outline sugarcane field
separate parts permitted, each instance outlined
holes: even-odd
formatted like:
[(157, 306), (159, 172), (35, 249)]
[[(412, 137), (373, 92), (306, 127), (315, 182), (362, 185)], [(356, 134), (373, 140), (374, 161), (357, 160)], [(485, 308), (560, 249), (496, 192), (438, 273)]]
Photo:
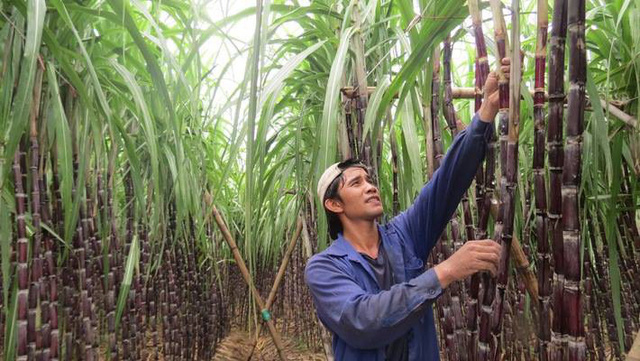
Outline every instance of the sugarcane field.
[(0, 17), (0, 361), (104, 360), (331, 361), (529, 361), (640, 361), (640, 0), (1, 0)]

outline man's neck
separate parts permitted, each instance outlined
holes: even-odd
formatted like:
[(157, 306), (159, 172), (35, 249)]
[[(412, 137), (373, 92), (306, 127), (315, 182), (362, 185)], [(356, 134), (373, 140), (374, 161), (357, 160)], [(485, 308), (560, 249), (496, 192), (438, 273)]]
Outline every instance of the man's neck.
[(375, 259), (378, 255), (379, 245), (380, 238), (376, 221), (360, 220), (362, 221), (351, 221), (344, 225), (343, 237), (348, 241), (357, 252), (365, 254)]

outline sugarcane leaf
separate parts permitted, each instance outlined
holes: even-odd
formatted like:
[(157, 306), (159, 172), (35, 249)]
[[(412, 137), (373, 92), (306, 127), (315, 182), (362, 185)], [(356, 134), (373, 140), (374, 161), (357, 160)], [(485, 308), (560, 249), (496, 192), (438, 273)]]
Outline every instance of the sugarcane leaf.
[(354, 27), (349, 27), (342, 32), (338, 49), (330, 70), (329, 78), (325, 95), (322, 116), (322, 120), (320, 126), (320, 143), (319, 162), (317, 166), (317, 179), (331, 163), (335, 161), (336, 145), (336, 135), (339, 112), (338, 110), (340, 89), (340, 82), (345, 64), (348, 48), (350, 43), (350, 39), (354, 32)]
[[(168, 60), (168, 62), (173, 70), (178, 76), (179, 82), (176, 84), (175, 93), (179, 93), (179, 89), (178, 84), (183, 86), (187, 94), (192, 90), (188, 83), (188, 82), (182, 69), (179, 65), (173, 54), (168, 47), (168, 42), (164, 35), (164, 31), (157, 23), (153, 17), (140, 1), (136, 0), (132, 0), (131, 2), (135, 7), (145, 18), (153, 28), (158, 38), (157, 40), (147, 34), (145, 36), (153, 41), (163, 50), (163, 54)], [(188, 96), (187, 100), (192, 101), (196, 100)]]
[(81, 53), (85, 61), (85, 64), (90, 75), (94, 89), (98, 98), (101, 109), (106, 117), (110, 119), (111, 111), (102, 88), (90, 57), (84, 45), (83, 41), (74, 25), (72, 20), (64, 4), (61, 0), (50, 0), (53, 5), (61, 16), (63, 20), (72, 31), (76, 40)]
[(616, 22), (616, 27), (617, 29), (620, 25), (621, 21), (625, 18), (626, 12), (630, 4), (631, 4), (631, 0), (625, 0), (620, 9), (618, 13), (618, 16)]
[[(16, 80), (18, 64), (13, 60), (15, 58), (19, 59), (21, 41), (15, 41), (16, 35), (15, 30), (7, 23), (2, 32), (6, 34), (5, 47), (6, 51), (3, 57), (3, 66), (6, 66), (6, 70), (2, 76), (2, 96), (0, 106), (0, 136), (4, 138), (6, 128), (9, 124), (8, 120), (12, 110), (12, 100), (14, 96), (14, 85)], [(22, 16), (14, 15), (12, 17), (17, 27), (21, 27), (24, 20)], [(3, 173), (2, 166), (0, 163), (0, 175)], [(4, 153), (0, 153), (0, 157), (4, 157)], [(7, 161), (3, 158), (0, 158), (0, 161)]]
[[(169, 123), (174, 134), (177, 148), (179, 148), (182, 139), (180, 131), (182, 127), (180, 120), (176, 118), (175, 114), (174, 103), (170, 95), (161, 69), (152, 53), (149, 49), (129, 11), (129, 8), (123, 0), (108, 0), (109, 4), (116, 14), (122, 21), (121, 25), (125, 27), (140, 51), (146, 63), (148, 71), (154, 86), (155, 90), (159, 92), (161, 103), (168, 113)], [(183, 161), (182, 156), (182, 151), (178, 149), (177, 154), (179, 167)]]
[[(591, 125), (592, 129), (590, 132), (591, 136), (594, 137), (594, 141), (602, 155), (606, 169), (607, 178), (611, 180), (613, 179), (612, 159), (609, 139), (608, 134), (608, 123), (606, 118), (600, 101), (600, 97), (593, 79), (591, 72), (587, 71), (586, 89), (591, 101), (593, 111)], [(594, 161), (598, 162), (599, 157), (595, 157)]]
[(64, 241), (62, 237), (51, 227), (48, 224), (44, 223), (40, 223), (41, 227), (48, 232), (48, 234), (52, 236), (56, 239), (63, 244), (64, 244)]
[(612, 160), (617, 166), (613, 168), (613, 177), (611, 180), (609, 191), (611, 196), (608, 203), (607, 215), (605, 225), (605, 234), (608, 240), (609, 264), (609, 273), (611, 288), (613, 307), (618, 335), (620, 351), (624, 352), (624, 332), (621, 307), (621, 279), (619, 263), (618, 237), (617, 228), (618, 211), (617, 210), (618, 197), (621, 181), (621, 169), (622, 137), (619, 135), (614, 138), (612, 146)]
[[(142, 123), (142, 127), (145, 134), (145, 142), (148, 148), (150, 159), (150, 163), (152, 171), (151, 178), (153, 182), (154, 194), (154, 202), (157, 207), (162, 207), (162, 202), (160, 184), (160, 159), (158, 147), (158, 139), (156, 133), (156, 125), (152, 120), (148, 106), (141, 89), (133, 74), (124, 67), (112, 59), (110, 59), (110, 63), (114, 68), (122, 77), (133, 98), (136, 105), (141, 113)], [(159, 223), (159, 212), (153, 212), (152, 229)], [(144, 210), (144, 203), (137, 202), (141, 210)], [(141, 201), (143, 198), (139, 198)]]
[(71, 224), (73, 212), (72, 199), (73, 173), (73, 160), (71, 140), (71, 136), (68, 122), (60, 97), (57, 79), (53, 69), (55, 69), (54, 64), (49, 61), (47, 69), (47, 76), (49, 84), (50, 98), (53, 106), (51, 110), (53, 114), (48, 119), (54, 123), (52, 127), (55, 131), (55, 140), (60, 170), (61, 192), (65, 224), (64, 242), (66, 247), (70, 245), (72, 235), (71, 231), (75, 229), (75, 224)]
[(138, 265), (140, 253), (138, 235), (134, 233), (130, 246), (129, 252), (127, 256), (124, 272), (124, 275), (120, 287), (116, 309), (115, 329), (118, 329), (121, 319), (123, 313), (129, 296), (129, 292), (137, 265)]
[[(331, 67), (327, 84), (322, 113), (322, 119), (319, 126), (318, 152), (314, 156), (315, 175), (314, 179), (318, 180), (326, 168), (335, 161), (336, 155), (338, 117), (341, 115), (338, 109), (340, 89), (340, 81), (342, 77), (347, 55), (347, 52), (351, 37), (354, 32), (354, 27), (343, 28), (338, 48)], [(324, 249), (326, 246), (326, 226), (326, 221), (323, 216), (319, 226), (319, 249)], [(324, 208), (318, 201), (318, 212), (322, 212)]]
[(302, 53), (297, 54), (284, 64), (273, 77), (265, 86), (263, 92), (263, 99), (268, 99), (278, 92), (276, 91), (280, 90), (282, 84), (301, 63), (311, 54), (326, 43), (328, 40), (323, 40), (306, 49)]
[(415, 122), (415, 118), (412, 106), (412, 97), (408, 95), (405, 99), (401, 99), (399, 103), (397, 119), (400, 123), (402, 130), (402, 134), (408, 155), (411, 168), (411, 191), (415, 196), (424, 183), (422, 175), (424, 174), (420, 157), (420, 149)]
[(11, 360), (15, 360), (15, 357), (17, 342), (16, 332), (17, 320), (18, 287), (17, 282), (13, 282), (10, 292), (9, 301), (7, 304), (6, 311), (4, 337), (4, 350), (5, 354), (3, 356), (7, 361)]
[[(77, 176), (75, 180), (76, 187), (72, 205), (71, 206), (71, 213), (69, 219), (65, 218), (65, 235), (73, 235), (79, 218), (79, 213), (81, 202), (85, 197), (84, 190), (86, 168), (86, 164), (88, 160), (88, 157), (80, 156), (82, 154), (89, 154), (90, 152), (89, 148), (90, 144), (89, 135), (89, 127), (85, 126), (80, 137), (79, 144), (80, 142), (79, 149), (80, 154), (77, 155), (79, 162), (77, 172)], [(77, 122), (82, 124), (82, 121)]]
[(27, 4), (26, 20), (27, 24), (24, 52), (20, 59), (19, 54), (14, 54), (14, 60), (22, 59), (21, 60), (20, 72), (13, 112), (7, 134), (0, 134), (6, 144), (4, 151), (4, 164), (0, 163), (0, 189), (2, 189), (10, 167), (12, 163), (6, 159), (12, 159), (27, 124), (33, 96), (33, 88), (37, 64), (37, 59), (40, 47), (46, 9), (46, 5), (44, 0), (30, 0)]
[[(427, 22), (421, 28), (417, 43), (412, 46), (413, 49), (409, 57), (404, 63), (402, 67), (391, 83), (382, 101), (378, 116), (381, 116), (381, 112), (391, 101), (401, 88), (404, 83), (415, 81), (416, 75), (420, 69), (424, 67), (424, 59), (430, 54), (434, 44), (441, 42), (446, 34), (450, 33), (453, 28), (460, 22), (459, 18), (464, 18), (468, 13), (468, 9), (462, 1), (448, 1), (441, 7), (437, 8), (437, 12), (436, 16), (445, 20)], [(405, 92), (409, 88), (404, 88)]]
[(367, 111), (365, 115), (365, 119), (363, 127), (363, 139), (366, 139), (370, 130), (378, 120), (377, 116), (379, 107), (380, 107), (383, 95), (390, 84), (390, 79), (386, 76), (376, 87), (374, 91), (371, 95), (367, 108)]

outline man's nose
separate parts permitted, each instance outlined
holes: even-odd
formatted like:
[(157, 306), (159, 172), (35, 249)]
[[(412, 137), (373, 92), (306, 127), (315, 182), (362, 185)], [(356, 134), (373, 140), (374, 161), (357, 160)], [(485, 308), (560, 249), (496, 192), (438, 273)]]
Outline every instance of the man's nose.
[(374, 184), (367, 182), (367, 186), (366, 193), (370, 193), (375, 192), (376, 194), (378, 190), (377, 188)]

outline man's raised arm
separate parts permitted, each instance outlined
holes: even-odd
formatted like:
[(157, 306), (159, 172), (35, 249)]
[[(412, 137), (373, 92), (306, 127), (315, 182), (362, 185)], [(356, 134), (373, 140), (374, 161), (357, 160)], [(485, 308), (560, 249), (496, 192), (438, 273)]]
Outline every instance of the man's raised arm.
[[(389, 224), (402, 231), (407, 232), (413, 242), (415, 252), (418, 257), (422, 259), (426, 258), (448, 222), (465, 192), (470, 186), (477, 169), (484, 157), (487, 143), (493, 135), (494, 130), (493, 121), (498, 111), (499, 106), (497, 74), (492, 71), (485, 84), (485, 92), (484, 101), (480, 109), (474, 116), (469, 126), (458, 134), (449, 149), (440, 167), (434, 174), (432, 178), (423, 188), (411, 207), (393, 219)], [(502, 61), (501, 71), (509, 78), (509, 59), (505, 57)]]

